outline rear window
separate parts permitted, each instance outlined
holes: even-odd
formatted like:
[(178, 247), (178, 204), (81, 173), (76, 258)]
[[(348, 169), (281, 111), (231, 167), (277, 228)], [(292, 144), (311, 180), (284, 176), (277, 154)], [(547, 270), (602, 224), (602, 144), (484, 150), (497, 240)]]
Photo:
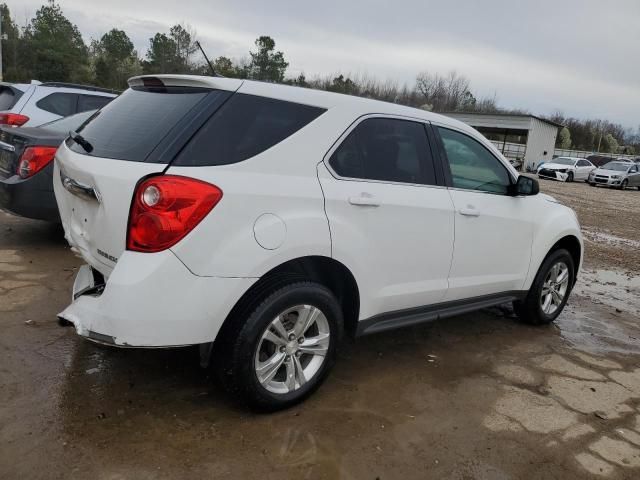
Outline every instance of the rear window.
[(74, 152), (98, 157), (141, 162), (147, 161), (150, 154), (169, 133), (194, 107), (208, 95), (216, 95), (220, 92), (198, 88), (168, 87), (158, 90), (135, 87), (127, 90), (97, 113), (79, 132), (93, 147), (92, 153), (88, 153), (79, 145), (71, 141), (67, 143)]
[(279, 143), (305, 126), (327, 110), (321, 108), (268, 98), (244, 94), (235, 94), (203, 125), (172, 164), (179, 166), (211, 166), (237, 163), (252, 157)]
[(10, 110), (17, 102), (20, 97), (22, 96), (22, 92), (13, 89), (7, 86), (0, 86), (0, 111)]

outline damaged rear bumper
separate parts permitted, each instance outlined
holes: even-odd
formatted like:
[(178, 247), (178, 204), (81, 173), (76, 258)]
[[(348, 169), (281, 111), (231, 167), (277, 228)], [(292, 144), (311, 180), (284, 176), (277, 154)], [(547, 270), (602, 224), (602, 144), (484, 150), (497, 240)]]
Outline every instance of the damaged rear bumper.
[(105, 282), (101, 274), (87, 265), (81, 267), (74, 282), (72, 303), (58, 317), (73, 323), (78, 334), (92, 341), (122, 347), (169, 347), (212, 342), (231, 309), (242, 295), (257, 279), (248, 278), (200, 277), (190, 272), (170, 250), (153, 254), (125, 252), (118, 261), (114, 270)]

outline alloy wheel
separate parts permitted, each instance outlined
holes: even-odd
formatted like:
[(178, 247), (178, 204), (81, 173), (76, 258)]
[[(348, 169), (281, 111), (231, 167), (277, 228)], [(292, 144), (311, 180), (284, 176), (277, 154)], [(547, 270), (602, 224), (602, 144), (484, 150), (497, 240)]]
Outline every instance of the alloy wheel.
[(267, 391), (277, 394), (286, 394), (300, 389), (317, 375), (323, 364), (329, 348), (331, 333), (328, 320), (321, 310), (311, 305), (297, 305), (282, 312), (273, 319), (262, 334), (255, 353), (254, 366), (256, 375), (259, 382)]
[(569, 268), (566, 263), (561, 261), (554, 264), (550, 269), (543, 284), (540, 299), (540, 305), (543, 312), (547, 315), (551, 315), (555, 313), (561, 305), (567, 293), (569, 284)]

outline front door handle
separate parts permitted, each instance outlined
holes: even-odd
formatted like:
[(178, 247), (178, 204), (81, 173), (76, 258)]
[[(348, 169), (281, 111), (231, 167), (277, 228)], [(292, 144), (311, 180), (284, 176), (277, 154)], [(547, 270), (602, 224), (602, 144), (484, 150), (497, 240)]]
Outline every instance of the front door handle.
[(372, 195), (365, 193), (360, 194), (362, 195), (349, 197), (348, 200), (351, 205), (358, 206), (364, 206), (377, 207), (381, 204), (378, 203)]
[(480, 211), (478, 210), (474, 207), (470, 205), (465, 208), (458, 209), (458, 213), (465, 216), (477, 217), (480, 216)]

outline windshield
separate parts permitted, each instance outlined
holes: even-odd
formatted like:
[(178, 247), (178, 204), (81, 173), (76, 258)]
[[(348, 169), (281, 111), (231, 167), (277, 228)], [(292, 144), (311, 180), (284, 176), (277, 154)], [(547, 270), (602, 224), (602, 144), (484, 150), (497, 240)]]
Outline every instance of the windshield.
[(77, 130), (80, 126), (92, 116), (97, 110), (88, 111), (76, 114), (53, 121), (42, 125), (41, 127), (51, 131), (62, 133), (66, 133)]
[(569, 158), (560, 157), (555, 159), (554, 159), (549, 163), (572, 166), (576, 163), (576, 160)]
[(626, 163), (614, 162), (610, 162), (605, 165), (601, 168), (608, 170), (618, 171), (625, 172), (631, 165)]

